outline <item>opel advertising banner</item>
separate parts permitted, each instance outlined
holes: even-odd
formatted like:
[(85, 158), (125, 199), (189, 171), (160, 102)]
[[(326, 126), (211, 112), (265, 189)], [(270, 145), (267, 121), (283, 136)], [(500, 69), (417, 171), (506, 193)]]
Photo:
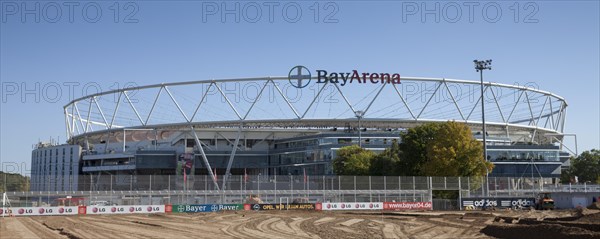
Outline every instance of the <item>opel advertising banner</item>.
[(262, 210), (315, 210), (315, 204), (309, 203), (292, 203), (288, 204), (245, 204), (244, 207), (245, 210), (257, 210), (255, 211)]

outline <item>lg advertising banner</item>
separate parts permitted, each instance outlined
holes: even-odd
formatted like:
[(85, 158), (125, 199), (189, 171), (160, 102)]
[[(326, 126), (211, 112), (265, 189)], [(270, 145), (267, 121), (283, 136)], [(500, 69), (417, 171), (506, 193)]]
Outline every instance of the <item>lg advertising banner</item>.
[(51, 215), (78, 215), (78, 206), (72, 206), (70, 207), (20, 207), (4, 208), (0, 208), (0, 216), (30, 216)]
[(86, 214), (90, 215), (99, 214), (121, 214), (144, 213), (165, 213), (165, 205), (131, 205), (129, 206), (88, 206), (86, 209)]
[(321, 203), (321, 210), (382, 210), (383, 208), (383, 203), (379, 202), (372, 202), (374, 203), (366, 202), (354, 202), (350, 203)]
[(244, 206), (244, 210), (315, 210), (315, 204), (309, 203), (292, 203), (290, 204), (245, 204)]
[(206, 212), (229, 211), (243, 210), (245, 205), (241, 204), (201, 204), (199, 205), (172, 205), (172, 212), (175, 213), (187, 213)]
[(386, 210), (432, 210), (432, 202), (384, 202), (383, 205), (383, 209)]

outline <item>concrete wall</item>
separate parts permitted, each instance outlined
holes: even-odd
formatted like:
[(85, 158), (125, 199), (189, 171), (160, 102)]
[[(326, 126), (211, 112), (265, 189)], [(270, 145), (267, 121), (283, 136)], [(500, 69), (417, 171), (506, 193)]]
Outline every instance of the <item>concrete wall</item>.
[(600, 192), (553, 192), (552, 197), (554, 200), (556, 209), (561, 209), (576, 208), (577, 206), (586, 207), (592, 204), (593, 197), (600, 198)]

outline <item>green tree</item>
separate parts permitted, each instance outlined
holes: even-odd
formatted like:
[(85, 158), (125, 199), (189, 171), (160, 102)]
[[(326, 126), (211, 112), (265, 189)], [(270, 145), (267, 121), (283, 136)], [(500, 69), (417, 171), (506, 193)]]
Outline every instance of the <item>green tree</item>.
[(591, 151), (586, 151), (581, 154), (575, 158), (571, 157), (571, 167), (565, 172), (561, 176), (564, 182), (568, 182), (576, 176), (578, 177), (578, 182), (591, 182), (600, 183), (600, 150), (596, 149), (592, 149)]
[(399, 164), (400, 160), (399, 155), (400, 155), (399, 144), (394, 140), (391, 147), (387, 149), (383, 152), (374, 156), (371, 163), (370, 171), (370, 175), (377, 176), (393, 176), (398, 175)]
[(427, 162), (422, 168), (422, 172), (428, 176), (482, 176), (493, 169), (493, 164), (484, 160), (483, 155), (482, 143), (478, 141), (474, 138), (470, 129), (466, 124), (451, 121), (441, 124), (434, 136), (427, 146)]
[(7, 173), (0, 171), (0, 192), (9, 191), (7, 192), (12, 192), (29, 191), (30, 182), (30, 178), (19, 174), (13, 173)]
[(427, 123), (407, 130), (407, 131), (400, 134), (402, 141), (399, 147), (399, 160), (397, 172), (402, 176), (423, 176), (422, 169), (423, 165), (427, 162), (427, 147), (434, 138), (435, 135), (443, 123)]
[(356, 145), (341, 147), (337, 152), (337, 156), (333, 162), (333, 168), (334, 172), (338, 175), (369, 175), (370, 172), (371, 162), (375, 155), (373, 152), (362, 148)]

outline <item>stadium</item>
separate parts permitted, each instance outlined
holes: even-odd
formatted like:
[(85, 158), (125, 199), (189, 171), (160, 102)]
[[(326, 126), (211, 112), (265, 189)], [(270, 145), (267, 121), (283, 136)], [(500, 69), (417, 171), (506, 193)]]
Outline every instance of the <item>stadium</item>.
[(85, 190), (88, 185), (98, 184), (100, 180), (112, 180), (104, 183), (129, 188), (138, 175), (176, 175), (187, 178), (205, 174), (215, 189), (225, 189), (230, 175), (248, 175), (269, 177), (275, 175), (333, 175), (332, 162), (339, 148), (354, 144), (379, 153), (399, 139), (400, 132), (425, 123), (453, 121), (464, 122), (470, 127), (475, 138), (481, 141), (485, 133), (489, 160), (496, 165), (490, 177), (531, 177), (558, 178), (563, 164), (570, 155), (563, 150), (563, 143), (567, 104), (566, 100), (553, 93), (525, 86), (483, 82), (486, 132), (482, 131), (481, 83), (477, 81), (439, 78), (401, 77), (399, 81), (388, 79), (393, 73), (363, 73), (363, 79), (343, 81), (344, 86), (331, 79), (327, 80), (311, 75), (307, 68), (299, 66), (293, 68), (288, 76), (229, 79), (217, 79), (138, 86), (92, 94), (73, 100), (63, 107), (67, 144), (60, 145), (39, 143), (32, 153), (31, 191)]

